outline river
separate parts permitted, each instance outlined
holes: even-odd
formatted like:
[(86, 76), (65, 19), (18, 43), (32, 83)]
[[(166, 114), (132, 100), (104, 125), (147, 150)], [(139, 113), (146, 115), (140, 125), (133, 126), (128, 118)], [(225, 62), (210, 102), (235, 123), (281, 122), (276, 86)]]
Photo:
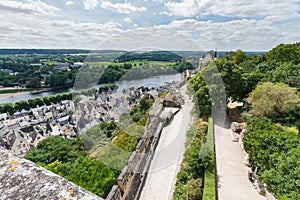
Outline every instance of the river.
[[(119, 87), (117, 91), (121, 91), (124, 89), (132, 87), (145, 86), (149, 87), (162, 85), (166, 82), (179, 81), (181, 77), (181, 74), (177, 74), (167, 75), (150, 77), (148, 78), (133, 80), (127, 80), (119, 81), (116, 83)], [(70, 92), (74, 89), (70, 88), (68, 89), (58, 90), (49, 92), (45, 92), (37, 94), (11, 94), (12, 98), (4, 98), (0, 99), (0, 103), (11, 102), (13, 103), (22, 100), (26, 100), (31, 98), (42, 97), (56, 94), (66, 92)]]

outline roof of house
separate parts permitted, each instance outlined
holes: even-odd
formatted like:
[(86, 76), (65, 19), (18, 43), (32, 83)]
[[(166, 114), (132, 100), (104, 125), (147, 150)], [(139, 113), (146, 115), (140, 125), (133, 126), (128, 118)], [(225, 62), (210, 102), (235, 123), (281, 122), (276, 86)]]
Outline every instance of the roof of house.
[(57, 120), (59, 121), (57, 122), (62, 123), (69, 120), (69, 115), (62, 117)]
[(103, 199), (92, 193), (45, 169), (23, 158), (18, 157), (14, 155), (6, 150), (0, 147), (0, 175), (1, 179), (0, 184), (0, 199), (72, 199), (95, 200), (101, 200)]

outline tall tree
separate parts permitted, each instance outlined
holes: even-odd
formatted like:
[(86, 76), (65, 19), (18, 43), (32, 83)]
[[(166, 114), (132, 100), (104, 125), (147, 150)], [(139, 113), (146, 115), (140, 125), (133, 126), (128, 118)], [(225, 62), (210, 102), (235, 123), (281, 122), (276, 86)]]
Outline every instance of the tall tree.
[(264, 116), (272, 118), (275, 118), (281, 115), (286, 115), (295, 109), (299, 109), (300, 98), (297, 94), (297, 90), (283, 83), (276, 83), (266, 82), (256, 87), (256, 89), (251, 92), (247, 100), (252, 106), (251, 113), (255, 116)]

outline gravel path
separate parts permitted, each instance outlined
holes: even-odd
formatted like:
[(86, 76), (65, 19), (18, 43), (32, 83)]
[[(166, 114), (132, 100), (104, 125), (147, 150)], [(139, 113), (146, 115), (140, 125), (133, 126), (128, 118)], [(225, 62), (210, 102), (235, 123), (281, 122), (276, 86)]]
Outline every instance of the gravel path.
[(219, 126), (215, 124), (214, 126), (215, 130), (215, 141), (216, 157), (218, 180), (218, 194), (219, 200), (255, 200), (266, 199), (266, 198), (258, 194), (251, 182), (248, 180), (247, 173), (247, 167), (243, 163), (243, 153), (241, 147), (239, 143), (232, 142), (232, 140), (228, 129)]
[(182, 160), (185, 149), (184, 145), (186, 137), (185, 136), (186, 132), (189, 127), (191, 119), (190, 112), (192, 104), (189, 98), (185, 93), (186, 89), (186, 85), (182, 89), (185, 99), (185, 103), (180, 111), (175, 115), (173, 120), (168, 126), (164, 128), (152, 161), (151, 162), (149, 172), (147, 177), (146, 182), (140, 197), (141, 200), (167, 200), (172, 198), (172, 196), (176, 180), (176, 175), (179, 170), (180, 164)]

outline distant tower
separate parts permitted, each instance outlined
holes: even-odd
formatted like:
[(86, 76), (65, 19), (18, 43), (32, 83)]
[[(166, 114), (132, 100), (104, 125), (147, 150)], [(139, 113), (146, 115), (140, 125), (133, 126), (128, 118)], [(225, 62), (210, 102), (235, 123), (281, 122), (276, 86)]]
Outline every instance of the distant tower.
[(218, 58), (217, 48), (214, 53), (214, 58)]

